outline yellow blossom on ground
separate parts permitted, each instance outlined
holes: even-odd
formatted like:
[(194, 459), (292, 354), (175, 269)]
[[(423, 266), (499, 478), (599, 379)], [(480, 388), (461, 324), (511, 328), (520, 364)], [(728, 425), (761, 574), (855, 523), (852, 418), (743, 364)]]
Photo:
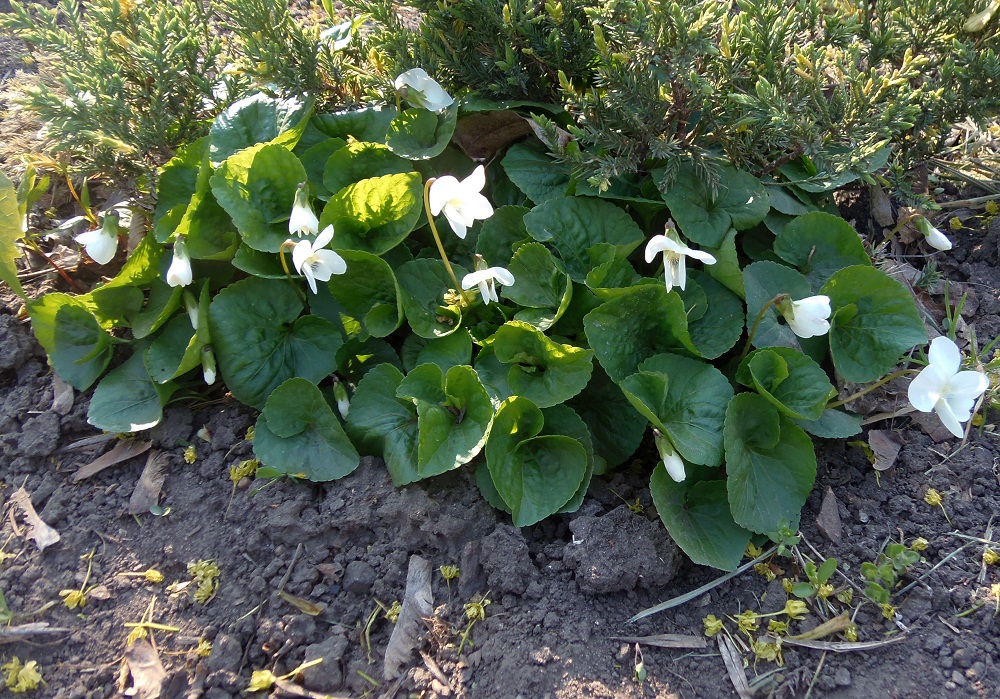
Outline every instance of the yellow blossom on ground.
[(791, 594), (795, 584), (793, 580), (789, 578), (783, 578), (781, 582), (784, 590), (787, 594)]
[(753, 641), (752, 648), (755, 654), (757, 660), (771, 661), (776, 662), (779, 666), (783, 664), (783, 659), (781, 654), (780, 641), (776, 643), (769, 643), (761, 641)]
[(817, 596), (823, 599), (825, 599), (832, 595), (834, 591), (834, 586), (830, 584), (821, 584), (817, 592)]
[(724, 626), (722, 621), (718, 619), (715, 615), (710, 614), (703, 619), (704, 631), (705, 635), (710, 638), (713, 637), (723, 630)]
[(385, 618), (394, 624), (397, 623), (402, 607), (400, 602), (397, 599), (385, 612)]
[(853, 594), (854, 590), (852, 588), (848, 588), (836, 594), (836, 599), (842, 603), (850, 605), (853, 600)]
[(769, 565), (765, 563), (758, 563), (753, 567), (756, 573), (764, 578), (769, 582), (776, 579), (776, 575)]
[(752, 544), (753, 543), (748, 543), (745, 551), (745, 555), (753, 560), (763, 554), (763, 549)]
[(857, 628), (856, 624), (853, 624), (845, 630), (845, 636), (848, 641), (853, 642), (858, 642), (858, 637)]
[(197, 459), (196, 451), (194, 445), (189, 445), (184, 452), (184, 461), (188, 464), (194, 464)]
[(797, 620), (804, 619), (808, 612), (808, 608), (806, 604), (799, 600), (790, 600), (787, 601), (783, 611), (789, 618)]
[(735, 620), (741, 630), (748, 633), (757, 630), (759, 626), (758, 615), (751, 610), (747, 610), (736, 617)]
[(997, 565), (998, 562), (1000, 562), (1000, 556), (997, 552), (992, 549), (987, 548), (983, 553), (983, 561), (988, 565)]
[(147, 581), (152, 583), (157, 584), (163, 581), (164, 577), (162, 573), (157, 570), (151, 568), (144, 572), (143, 576)]
[(770, 619), (768, 625), (768, 631), (776, 635), (785, 635), (788, 631), (788, 622), (782, 622), (775, 619)]
[(205, 639), (200, 639), (199, 643), (196, 649), (197, 654), (201, 657), (208, 657), (211, 652), (213, 644), (209, 641)]
[(882, 614), (884, 618), (891, 621), (895, 619), (897, 614), (895, 607), (889, 604), (882, 604), (881, 607)]
[(21, 693), (37, 689), (44, 682), (37, 668), (37, 662), (32, 660), (22, 665), (19, 658), (15, 656), (11, 661), (0, 667), (0, 671), (6, 673), (5, 686), (13, 693)]
[(943, 501), (943, 497), (936, 489), (930, 488), (927, 491), (924, 497), (925, 502), (929, 505), (933, 506), (937, 506), (941, 505)]
[(270, 670), (257, 670), (252, 672), (251, 680), (246, 691), (250, 692), (267, 691), (273, 686), (277, 678)]
[(929, 544), (928, 540), (922, 537), (918, 537), (910, 544), (910, 548), (915, 551), (920, 552), (924, 551), (928, 548)]
[(63, 598), (64, 604), (70, 609), (83, 608), (86, 604), (86, 596), (81, 590), (61, 590), (59, 596)]
[(949, 226), (950, 230), (954, 231), (958, 231), (964, 228), (962, 221), (957, 217), (952, 217), (949, 221)]
[(992, 201), (987, 202), (985, 206), (985, 211), (987, 215), (992, 216), (996, 216), (1000, 211), (1000, 206), (998, 206), (997, 201)]

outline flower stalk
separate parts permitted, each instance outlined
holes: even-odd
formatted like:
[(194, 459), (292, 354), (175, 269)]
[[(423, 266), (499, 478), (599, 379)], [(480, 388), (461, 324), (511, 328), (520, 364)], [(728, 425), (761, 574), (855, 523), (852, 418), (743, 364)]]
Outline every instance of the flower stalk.
[(431, 210), (429, 198), (430, 188), (437, 178), (432, 177), (427, 180), (424, 187), (423, 198), (425, 209), (427, 213), (429, 227), (442, 260), (451, 279), (454, 285), (454, 289), (461, 298), (464, 306), (470, 306), (470, 301), (458, 280), (441, 241)]

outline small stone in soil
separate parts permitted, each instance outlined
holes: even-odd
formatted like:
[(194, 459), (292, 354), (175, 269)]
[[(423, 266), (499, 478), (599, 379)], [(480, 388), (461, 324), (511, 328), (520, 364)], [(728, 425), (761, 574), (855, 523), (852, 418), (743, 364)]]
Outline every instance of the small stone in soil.
[(376, 579), (377, 575), (375, 570), (371, 565), (364, 561), (353, 561), (347, 565), (344, 575), (343, 582), (343, 589), (356, 594), (364, 594), (370, 590)]

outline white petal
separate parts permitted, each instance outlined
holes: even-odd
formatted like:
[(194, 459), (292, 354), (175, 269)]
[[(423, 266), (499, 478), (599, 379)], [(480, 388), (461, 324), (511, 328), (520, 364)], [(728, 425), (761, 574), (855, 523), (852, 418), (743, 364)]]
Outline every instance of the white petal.
[(652, 263), (657, 254), (664, 252), (682, 253), (686, 247), (680, 244), (664, 235), (654, 235), (647, 243), (645, 250), (645, 256), (647, 263)]
[(990, 385), (989, 379), (984, 373), (977, 371), (961, 371), (948, 381), (948, 395), (958, 395), (970, 397), (973, 400), (977, 399)]
[(676, 272), (675, 276), (677, 285), (681, 290), (685, 290), (686, 284), (686, 258), (682, 255), (676, 259), (673, 263), (676, 267)]
[(446, 175), (435, 179), (430, 186), (428, 197), (431, 215), (436, 216), (440, 214), (445, 204), (452, 200), (460, 197), (460, 184), (454, 176)]
[(953, 245), (951, 241), (939, 229), (932, 227), (926, 235), (926, 240), (930, 246), (942, 251), (947, 251), (952, 249)]
[(318, 219), (311, 208), (303, 206), (294, 206), (289, 219), (288, 229), (290, 234), (299, 236), (308, 235), (313, 235), (317, 232), (319, 224)]
[(293, 264), (297, 272), (302, 273), (307, 260), (312, 254), (312, 244), (307, 240), (302, 240), (295, 244), (292, 251), (292, 256)]
[(460, 209), (468, 221), (467, 225), (471, 225), (475, 219), (484, 220), (491, 217), (494, 213), (494, 209), (487, 198), (477, 192), (473, 192), (466, 195), (456, 208)]
[(332, 240), (334, 236), (334, 229), (332, 225), (328, 225), (318, 236), (312, 246), (312, 250), (315, 251), (326, 247)]
[(794, 334), (801, 338), (808, 338), (821, 336), (827, 333), (830, 328), (829, 322), (822, 318), (816, 317), (804, 312), (800, 313), (797, 311), (794, 317), (786, 317), (787, 324)]
[(480, 165), (474, 169), (472, 173), (461, 182), (463, 190), (467, 193), (478, 193), (482, 191), (486, 182), (484, 166)]
[(470, 289), (477, 285), (493, 278), (494, 278), (493, 270), (498, 268), (490, 268), (492, 269), (481, 270), (472, 272), (464, 276), (462, 280), (462, 287), (466, 290)]
[(405, 86), (418, 87), (424, 84), (424, 81), (431, 79), (424, 69), (417, 67), (406, 71), (398, 76), (394, 82), (394, 86), (397, 90)]
[(168, 284), (173, 287), (190, 285), (193, 279), (193, 274), (191, 266), (190, 258), (187, 253), (186, 245), (182, 239), (178, 238), (175, 242), (173, 250), (173, 256), (171, 264), (167, 271), (166, 280)]
[(798, 301), (794, 301), (792, 305), (796, 316), (802, 311), (813, 317), (824, 319), (828, 319), (831, 314), (831, 301), (829, 297), (824, 295), (818, 295), (805, 298)]
[(113, 259), (117, 250), (118, 242), (117, 236), (107, 235), (102, 228), (94, 231), (88, 231), (77, 236), (75, 240), (84, 246), (87, 253), (93, 260), (99, 264), (107, 264)]
[(491, 272), (494, 279), (504, 286), (512, 286), (515, 282), (515, 278), (507, 269), (500, 267), (490, 267), (487, 271)]
[(706, 264), (716, 264), (717, 260), (714, 256), (706, 252), (688, 248), (688, 250), (685, 254), (689, 257), (696, 259)]
[(922, 412), (931, 412), (940, 399), (947, 386), (948, 376), (944, 375), (933, 365), (929, 365), (922, 370), (910, 383), (908, 387), (908, 399), (912, 406)]
[(481, 297), (488, 306), (492, 299), (492, 295), (490, 289), (489, 282), (485, 280), (478, 283), (478, 287)]
[(931, 342), (928, 356), (930, 364), (935, 366), (941, 371), (949, 375), (957, 374), (960, 368), (961, 362), (961, 354), (957, 346), (950, 338), (943, 336), (939, 336)]
[(313, 294), (317, 293), (317, 288), (312, 268), (308, 265), (305, 265), (301, 271), (307, 282)]
[(664, 276), (667, 293), (671, 291), (676, 281), (675, 274), (675, 266), (664, 257)]
[(675, 452), (665, 457), (663, 461), (666, 470), (669, 476), (676, 482), (683, 482), (686, 477), (685, 467), (682, 458)]
[(937, 403), (934, 409), (944, 425), (953, 435), (959, 438), (964, 437), (964, 430), (958, 417), (954, 413), (946, 401), (942, 400)]
[(313, 268), (316, 278), (324, 281), (328, 281), (331, 275), (337, 275), (344, 274), (347, 270), (347, 266), (345, 260), (337, 252), (330, 250), (319, 250), (314, 253), (313, 258)]
[(460, 239), (464, 239), (467, 234), (467, 225), (462, 218), (458, 216), (456, 210), (450, 206), (445, 209), (445, 216), (454, 232)]

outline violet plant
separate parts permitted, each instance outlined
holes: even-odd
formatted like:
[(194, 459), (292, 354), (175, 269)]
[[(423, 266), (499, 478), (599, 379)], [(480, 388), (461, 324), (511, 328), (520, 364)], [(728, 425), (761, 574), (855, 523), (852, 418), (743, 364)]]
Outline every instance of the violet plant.
[[(338, 113), (314, 113), (311, 101), (255, 95), (233, 104), (216, 119), (208, 136), (187, 145), (162, 169), (154, 225), (115, 278), (83, 295), (52, 293), (27, 303), (33, 327), (57, 374), (81, 391), (95, 386), (87, 420), (108, 432), (132, 432), (156, 425), (170, 397), (201, 390), (218, 375), (235, 398), (258, 410), (253, 450), (267, 471), (318, 481), (336, 480), (356, 470), (362, 453), (381, 455), (396, 485), (410, 484), (468, 465), (486, 499), (521, 527), (580, 507), (592, 478), (628, 461), (649, 435), (661, 462), (651, 470), (650, 489), (661, 520), (678, 543), (695, 562), (733, 570), (752, 537), (794, 530), (817, 474), (813, 438), (844, 438), (860, 431), (861, 417), (844, 410), (833, 381), (878, 382), (928, 337), (909, 292), (873, 265), (859, 237), (814, 190), (781, 173), (761, 179), (729, 166), (719, 168), (718, 190), (708, 190), (692, 167), (668, 173), (653, 160), (644, 178), (621, 179), (601, 192), (547, 156), (539, 143), (517, 143), (484, 168), (450, 144), (460, 120), (507, 108), (479, 100), (463, 105), (411, 70), (394, 103)], [(910, 392), (916, 408), (937, 410), (949, 426), (968, 419), (985, 380), (958, 371), (957, 351), (934, 344), (930, 364)], [(15, 200), (0, 193), (0, 278), (11, 278), (21, 226)], [(117, 347), (123, 360), (108, 371)]]

